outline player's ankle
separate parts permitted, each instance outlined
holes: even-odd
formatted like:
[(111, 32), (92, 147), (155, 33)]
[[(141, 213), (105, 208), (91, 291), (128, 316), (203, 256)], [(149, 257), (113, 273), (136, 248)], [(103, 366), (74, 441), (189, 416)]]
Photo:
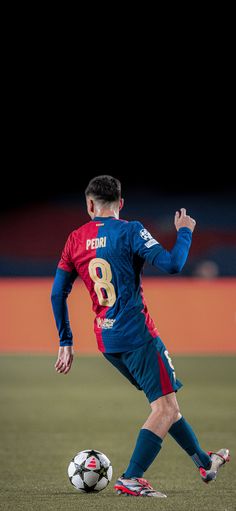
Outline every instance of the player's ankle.
[(209, 461), (208, 465), (204, 467), (202, 467), (206, 470), (210, 470), (212, 465), (212, 461), (213, 460)]

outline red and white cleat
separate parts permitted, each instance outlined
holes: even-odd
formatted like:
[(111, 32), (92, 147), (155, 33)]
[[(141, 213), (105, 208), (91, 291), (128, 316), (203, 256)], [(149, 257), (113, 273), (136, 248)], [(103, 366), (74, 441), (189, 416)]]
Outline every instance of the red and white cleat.
[(166, 495), (153, 489), (149, 482), (142, 478), (126, 478), (122, 476), (115, 482), (114, 488), (119, 495), (133, 496), (140, 497), (151, 497), (166, 498)]
[(211, 468), (208, 470), (206, 470), (202, 467), (199, 469), (202, 480), (206, 483), (217, 480), (216, 479), (217, 473), (220, 467), (225, 464), (225, 463), (230, 461), (230, 454), (228, 449), (223, 448), (216, 452), (216, 453), (212, 452), (208, 452), (208, 453), (211, 458), (212, 462)]

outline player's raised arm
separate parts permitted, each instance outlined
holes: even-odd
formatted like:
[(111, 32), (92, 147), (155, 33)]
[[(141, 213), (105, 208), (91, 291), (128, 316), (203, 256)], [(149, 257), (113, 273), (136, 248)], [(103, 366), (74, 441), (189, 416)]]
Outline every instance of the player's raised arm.
[(153, 261), (153, 265), (162, 270), (172, 274), (181, 272), (182, 269), (187, 259), (192, 239), (192, 234), (196, 225), (196, 221), (187, 214), (185, 208), (181, 208), (181, 210), (175, 213), (174, 223), (177, 231), (177, 239), (175, 245), (171, 251), (163, 250), (157, 255)]
[(133, 234), (131, 239), (134, 252), (154, 266), (161, 270), (171, 274), (180, 272), (185, 264), (191, 244), (192, 238), (192, 233), (196, 224), (195, 220), (186, 214), (186, 208), (181, 208), (180, 212), (176, 212), (174, 221), (177, 231), (177, 240), (172, 250), (168, 251), (162, 247), (156, 239), (138, 222), (132, 222)]

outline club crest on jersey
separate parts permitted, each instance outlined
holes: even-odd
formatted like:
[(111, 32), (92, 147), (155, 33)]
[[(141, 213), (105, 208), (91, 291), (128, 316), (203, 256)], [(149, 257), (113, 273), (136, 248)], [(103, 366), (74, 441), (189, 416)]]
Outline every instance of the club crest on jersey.
[(86, 250), (93, 249), (102, 248), (106, 247), (106, 236), (102, 237), (90, 239), (87, 239), (86, 242)]
[(148, 248), (152, 247), (153, 245), (158, 244), (158, 241), (153, 238), (150, 232), (146, 229), (141, 229), (140, 232), (140, 236), (146, 241), (145, 246)]

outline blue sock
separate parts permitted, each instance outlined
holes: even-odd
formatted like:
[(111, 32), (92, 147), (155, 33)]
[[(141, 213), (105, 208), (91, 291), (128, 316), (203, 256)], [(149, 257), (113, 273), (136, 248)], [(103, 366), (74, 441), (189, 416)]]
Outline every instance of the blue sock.
[(130, 461), (129, 465), (124, 474), (124, 477), (130, 478), (135, 477), (142, 477), (144, 473), (154, 460), (161, 449), (162, 439), (150, 430), (146, 429), (141, 429), (138, 436), (135, 448)]
[(172, 425), (169, 431), (170, 434), (176, 441), (189, 455), (197, 466), (198, 467), (202, 467), (206, 469), (206, 470), (210, 468), (211, 464), (211, 458), (206, 452), (202, 450), (200, 446), (197, 438), (193, 430), (186, 420), (182, 416), (182, 418)]

